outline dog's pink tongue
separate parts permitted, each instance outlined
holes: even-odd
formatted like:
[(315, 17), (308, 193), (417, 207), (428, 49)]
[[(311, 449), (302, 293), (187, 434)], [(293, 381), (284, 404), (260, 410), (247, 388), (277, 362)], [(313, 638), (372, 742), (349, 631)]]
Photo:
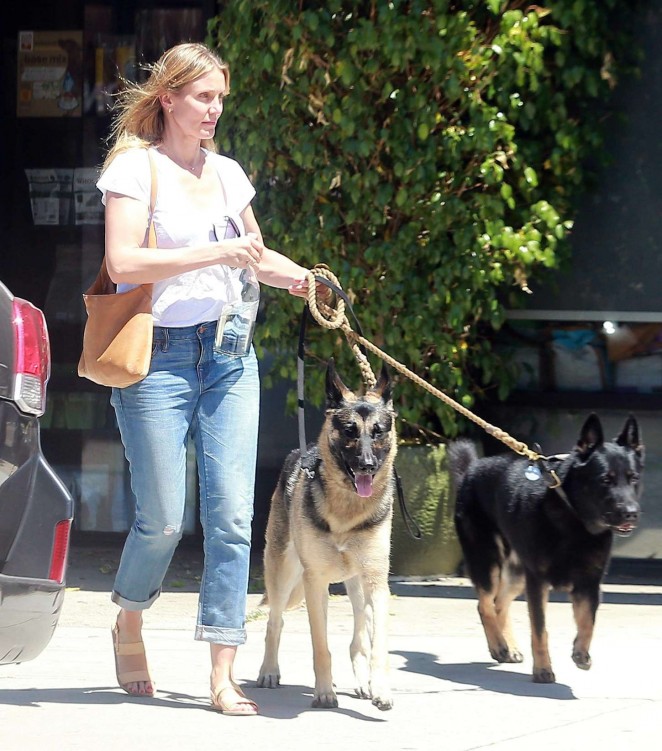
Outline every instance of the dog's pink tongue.
[(371, 474), (357, 474), (355, 477), (356, 490), (360, 497), (371, 497), (373, 490), (373, 479)]

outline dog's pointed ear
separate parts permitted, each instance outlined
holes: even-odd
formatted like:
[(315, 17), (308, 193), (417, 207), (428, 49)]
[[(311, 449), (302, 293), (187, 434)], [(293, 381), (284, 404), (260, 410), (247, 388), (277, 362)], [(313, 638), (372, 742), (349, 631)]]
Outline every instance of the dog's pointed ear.
[(339, 409), (346, 398), (351, 392), (342, 381), (336, 371), (334, 359), (330, 358), (327, 365), (326, 380), (326, 409)]
[(389, 371), (385, 363), (383, 362), (378, 379), (374, 386), (371, 388), (371, 392), (379, 396), (387, 407), (392, 409), (393, 405), (392, 400), (392, 384)]
[(640, 432), (637, 420), (630, 413), (624, 424), (620, 434), (613, 440), (620, 446), (633, 450), (639, 456), (643, 458), (644, 447), (641, 441)]
[(604, 443), (604, 437), (601, 423), (598, 417), (595, 413), (591, 413), (585, 422), (581, 430), (577, 445), (577, 449), (580, 454), (586, 454), (591, 452)]

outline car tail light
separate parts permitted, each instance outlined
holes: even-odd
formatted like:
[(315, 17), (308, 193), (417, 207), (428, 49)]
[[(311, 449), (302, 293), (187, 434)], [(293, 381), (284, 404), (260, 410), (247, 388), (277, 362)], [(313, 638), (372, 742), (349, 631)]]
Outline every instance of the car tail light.
[(49, 574), (49, 579), (62, 583), (65, 577), (71, 525), (71, 520), (64, 520), (57, 523), (55, 530), (52, 556)]
[(46, 404), (46, 387), (50, 374), (50, 346), (43, 312), (27, 301), (14, 297), (13, 304), (13, 319), (15, 334), (15, 345), (14, 400), (21, 410), (37, 415), (43, 415)]

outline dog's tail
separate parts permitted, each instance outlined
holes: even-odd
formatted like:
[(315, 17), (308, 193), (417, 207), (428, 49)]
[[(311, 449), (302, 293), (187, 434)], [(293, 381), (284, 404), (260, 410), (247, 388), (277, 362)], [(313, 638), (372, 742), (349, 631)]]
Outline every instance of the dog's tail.
[(461, 439), (451, 442), (447, 447), (447, 460), (453, 485), (456, 491), (458, 489), (471, 465), (478, 459), (478, 455), (474, 443), (466, 439)]
[[(302, 581), (299, 581), (294, 587), (289, 595), (285, 610), (292, 610), (301, 606), (305, 600), (304, 590)], [(267, 592), (265, 591), (260, 601), (259, 606), (260, 608), (269, 607), (269, 601)]]

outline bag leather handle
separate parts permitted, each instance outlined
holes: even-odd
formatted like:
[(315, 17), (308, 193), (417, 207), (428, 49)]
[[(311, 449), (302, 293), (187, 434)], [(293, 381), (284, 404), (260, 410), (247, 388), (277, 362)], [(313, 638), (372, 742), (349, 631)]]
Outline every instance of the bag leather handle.
[[(155, 161), (148, 147), (147, 153), (150, 166), (150, 172), (151, 178), (148, 235), (148, 242), (147, 247), (152, 248), (157, 248), (157, 240), (153, 217), (156, 201), (158, 189), (157, 172)], [(107, 269), (106, 255), (104, 254), (98, 277), (102, 286), (106, 289), (109, 285), (116, 286), (110, 279)], [(146, 283), (141, 285), (145, 290), (147, 294), (151, 296), (153, 285), (152, 283)]]
[(157, 194), (158, 187), (157, 184), (157, 173), (155, 161), (149, 147), (147, 151), (150, 167), (151, 179), (149, 217), (148, 242), (148, 247), (155, 248), (157, 247), (157, 240), (153, 217)]

